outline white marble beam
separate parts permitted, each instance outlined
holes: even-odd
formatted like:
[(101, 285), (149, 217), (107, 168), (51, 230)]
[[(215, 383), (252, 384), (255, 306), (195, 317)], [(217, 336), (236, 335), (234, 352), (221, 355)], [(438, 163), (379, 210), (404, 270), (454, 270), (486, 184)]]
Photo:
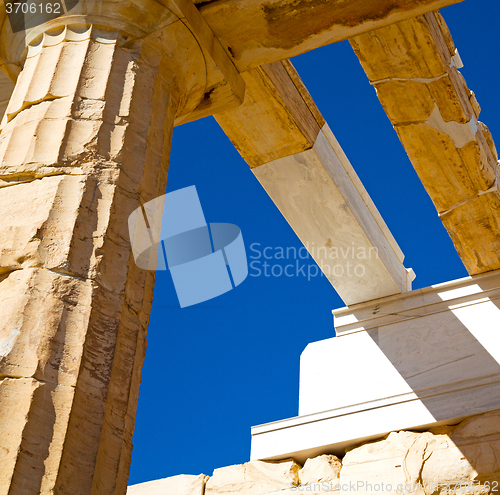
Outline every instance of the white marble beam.
[(410, 290), (414, 274), (403, 266), (404, 256), (343, 151), (290, 61), (284, 60), (247, 71), (242, 75), (246, 85), (245, 100), (238, 108), (215, 115), (216, 120), (251, 168), (257, 178), (346, 304), (350, 305)]
[(414, 277), (413, 271), (405, 269), (403, 262), (405, 257), (327, 124), (324, 124), (311, 149), (278, 159), (252, 169), (255, 175), (313, 257), (345, 303), (350, 305), (411, 290), (411, 283)]

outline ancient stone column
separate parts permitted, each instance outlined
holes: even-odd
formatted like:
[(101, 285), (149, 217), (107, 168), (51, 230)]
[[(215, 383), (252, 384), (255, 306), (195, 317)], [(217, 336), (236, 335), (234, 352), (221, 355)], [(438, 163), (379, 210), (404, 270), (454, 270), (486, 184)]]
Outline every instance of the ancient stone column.
[(24, 39), (2, 31), (3, 58), (23, 66), (1, 127), (0, 141), (0, 494), (124, 494), (126, 490), (141, 369), (146, 345), (146, 335), (153, 294), (154, 273), (136, 268), (131, 252), (127, 221), (134, 209), (165, 192), (173, 119), (195, 107), (203, 97), (206, 70), (200, 48), (185, 25), (160, 3), (147, 1), (110, 3), (102, 1), (85, 15), (62, 17), (33, 30), (27, 39), (29, 46), (23, 53)]

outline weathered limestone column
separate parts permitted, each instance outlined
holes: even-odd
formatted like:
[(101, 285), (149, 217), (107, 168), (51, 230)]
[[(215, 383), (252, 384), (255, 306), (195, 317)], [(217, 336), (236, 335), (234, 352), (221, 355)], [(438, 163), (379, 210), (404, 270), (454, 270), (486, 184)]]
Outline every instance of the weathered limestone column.
[[(153, 294), (154, 274), (137, 268), (133, 262), (127, 228), (127, 217), (140, 205), (165, 192), (173, 119), (195, 107), (203, 97), (206, 70), (200, 48), (185, 25), (160, 3), (100, 3), (98, 16), (87, 15), (61, 18), (34, 31), (24, 65), (4, 118), (0, 142), (0, 494), (122, 494), (126, 491), (140, 375), (146, 344), (146, 334)], [(22, 45), (15, 36), (8, 37), (2, 32), (7, 57), (19, 52)]]

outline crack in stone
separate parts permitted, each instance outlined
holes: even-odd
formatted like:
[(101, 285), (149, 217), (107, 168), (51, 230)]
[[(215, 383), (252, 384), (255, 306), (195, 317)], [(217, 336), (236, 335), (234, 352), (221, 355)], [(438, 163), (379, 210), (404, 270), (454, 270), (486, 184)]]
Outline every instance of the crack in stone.
[(0, 383), (5, 380), (32, 380), (36, 382), (41, 385), (45, 384), (48, 385), (54, 385), (58, 387), (66, 387), (74, 389), (77, 387), (74, 385), (70, 385), (52, 381), (39, 379), (32, 376), (27, 377), (25, 376), (7, 375), (0, 372)]
[(370, 81), (371, 86), (375, 86), (378, 84), (394, 81), (399, 82), (408, 82), (408, 81), (421, 83), (428, 84), (437, 81), (446, 77), (448, 77), (448, 72), (439, 76), (432, 78), (405, 78), (391, 77), (374, 81)]
[(49, 94), (43, 98), (39, 100), (32, 102), (24, 102), (21, 108), (14, 113), (6, 114), (6, 122), (2, 129), (6, 127), (4, 126), (9, 123), (22, 112), (42, 103), (46, 101), (53, 101), (66, 98), (71, 95), (60, 96), (56, 96)]
[(51, 177), (68, 176), (80, 176), (82, 177), (88, 175), (83, 173), (73, 173), (58, 172), (54, 173), (41, 174), (34, 176), (27, 174), (26, 178), (22, 179), (22, 175), (18, 176), (11, 176), (13, 180), (9, 180), (9, 176), (4, 176), (4, 179), (0, 174), (0, 189), (2, 188), (9, 187), (22, 184), (27, 184), (35, 182), (37, 180), (41, 180), (45, 178)]

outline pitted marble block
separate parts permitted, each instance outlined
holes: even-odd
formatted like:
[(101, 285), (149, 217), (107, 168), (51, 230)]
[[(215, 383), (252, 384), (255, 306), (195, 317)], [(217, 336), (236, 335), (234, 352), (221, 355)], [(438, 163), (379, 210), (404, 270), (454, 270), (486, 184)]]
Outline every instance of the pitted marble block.
[(389, 432), (404, 429), (426, 429), (432, 426), (456, 424), (465, 417), (500, 409), (500, 271), (435, 286), (334, 311), (337, 337), (308, 345), (301, 357), (299, 417), (254, 427), (252, 431), (252, 459), (276, 459), (292, 457), (299, 462), (324, 452), (342, 453), (345, 447), (381, 437)]
[(299, 472), (300, 481), (302, 485), (320, 483), (324, 481), (329, 481), (336, 480), (339, 478), (342, 465), (341, 461), (336, 456), (330, 455), (322, 455), (315, 458), (311, 458), (306, 461), (303, 468)]
[(357, 494), (373, 493), (368, 486), (380, 485), (392, 486), (393, 490), (385, 489), (386, 493), (408, 494), (418, 492), (419, 485), (425, 488), (420, 493), (433, 493), (463, 494), (467, 492), (472, 495), (495, 493), (500, 477), (500, 412), (496, 411), (486, 414), (472, 417), (454, 427), (440, 427), (421, 433), (403, 431), (391, 433), (387, 438), (373, 443), (368, 443), (349, 451), (344, 458), (340, 481), (341, 485), (354, 485), (358, 487)]
[(272, 494), (289, 489), (299, 484), (299, 478), (298, 474), (300, 467), (294, 460), (289, 459), (281, 462), (267, 462), (255, 461), (247, 463), (243, 465), (237, 465), (220, 468), (215, 470), (212, 477), (207, 481), (205, 495), (227, 495), (235, 493), (243, 495), (255, 495)]

